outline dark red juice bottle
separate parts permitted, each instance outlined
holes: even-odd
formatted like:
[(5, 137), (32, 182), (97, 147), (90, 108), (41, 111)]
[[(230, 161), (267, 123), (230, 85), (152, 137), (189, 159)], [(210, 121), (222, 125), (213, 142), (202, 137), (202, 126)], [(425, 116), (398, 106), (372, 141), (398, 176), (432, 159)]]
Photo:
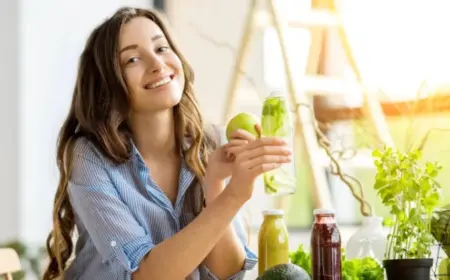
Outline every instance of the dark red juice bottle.
[(339, 230), (336, 224), (335, 215), (335, 211), (330, 209), (315, 209), (314, 214), (315, 220), (312, 228), (311, 239), (312, 271), (312, 280), (341, 280), (342, 276), (341, 267), (341, 239)]

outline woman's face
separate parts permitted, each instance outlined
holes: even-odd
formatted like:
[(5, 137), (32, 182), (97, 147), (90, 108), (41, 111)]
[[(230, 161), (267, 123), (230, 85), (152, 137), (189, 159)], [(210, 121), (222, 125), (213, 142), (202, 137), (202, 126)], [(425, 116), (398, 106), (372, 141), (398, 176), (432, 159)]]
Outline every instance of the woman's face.
[(170, 109), (179, 103), (183, 93), (185, 80), (181, 61), (172, 49), (162, 30), (154, 22), (147, 18), (143, 17), (138, 17), (133, 19), (122, 27), (119, 37), (119, 59), (124, 78), (131, 96), (131, 110), (135, 113), (153, 113)]

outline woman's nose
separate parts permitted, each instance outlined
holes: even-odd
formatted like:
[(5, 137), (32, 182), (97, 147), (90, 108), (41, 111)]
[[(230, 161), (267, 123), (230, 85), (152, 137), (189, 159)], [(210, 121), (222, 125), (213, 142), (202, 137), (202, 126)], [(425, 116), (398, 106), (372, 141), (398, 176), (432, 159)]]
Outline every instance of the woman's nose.
[(156, 56), (152, 56), (154, 57), (151, 57), (149, 63), (148, 72), (152, 73), (156, 73), (161, 72), (164, 67), (164, 63), (161, 57)]

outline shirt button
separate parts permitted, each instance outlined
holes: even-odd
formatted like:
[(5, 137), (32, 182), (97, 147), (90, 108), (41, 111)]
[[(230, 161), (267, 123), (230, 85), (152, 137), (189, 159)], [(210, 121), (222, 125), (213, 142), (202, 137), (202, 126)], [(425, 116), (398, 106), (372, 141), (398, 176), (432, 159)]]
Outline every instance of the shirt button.
[(114, 241), (111, 241), (111, 246), (114, 247), (116, 246), (116, 241), (112, 240)]

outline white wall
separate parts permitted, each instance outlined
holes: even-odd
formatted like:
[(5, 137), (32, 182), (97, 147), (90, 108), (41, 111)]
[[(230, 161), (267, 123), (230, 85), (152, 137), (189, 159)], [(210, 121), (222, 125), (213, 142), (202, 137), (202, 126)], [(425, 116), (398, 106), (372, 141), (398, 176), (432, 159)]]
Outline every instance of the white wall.
[(79, 56), (90, 31), (105, 18), (114, 12), (119, 6), (128, 5), (143, 7), (150, 7), (153, 0), (100, 0), (92, 1), (86, 0), (70, 1), (48, 0), (36, 0), (9, 1), (1, 0), (0, 5), (0, 33), (2, 37), (0, 52), (3, 56), (0, 65), (0, 124), (2, 128), (0, 146), (2, 156), (0, 163), (0, 241), (18, 236), (24, 240), (33, 243), (43, 243), (51, 226), (51, 214), (54, 194), (56, 189), (58, 176), (56, 166), (56, 137), (67, 111), (71, 98)]
[[(234, 0), (220, 1), (192, 0), (188, 1), (180, 0), (167, 0), (167, 14), (183, 53), (192, 65), (195, 71), (195, 87), (201, 108), (208, 122), (221, 122), (222, 111), (228, 84), (235, 61), (233, 50), (237, 50), (241, 38), (247, 12), (250, 1)], [(263, 73), (262, 60), (263, 56), (262, 33), (257, 33), (254, 38), (250, 52), (249, 59), (245, 70), (259, 86), (263, 85)], [(207, 36), (215, 42), (208, 41), (203, 35)], [(243, 86), (248, 88), (248, 84), (244, 79)], [(220, 47), (214, 43), (225, 44)]]
[(0, 53), (2, 57), (0, 65), (0, 125), (1, 129), (0, 136), (0, 234), (0, 240), (7, 236), (13, 236), (17, 234), (19, 225), (17, 209), (18, 199), (18, 169), (19, 165), (17, 153), (19, 148), (18, 142), (18, 88), (19, 84), (18, 79), (18, 58), (19, 54), (18, 45), (18, 21), (19, 8), (18, 1), (0, 1), (0, 32), (1, 36)]

